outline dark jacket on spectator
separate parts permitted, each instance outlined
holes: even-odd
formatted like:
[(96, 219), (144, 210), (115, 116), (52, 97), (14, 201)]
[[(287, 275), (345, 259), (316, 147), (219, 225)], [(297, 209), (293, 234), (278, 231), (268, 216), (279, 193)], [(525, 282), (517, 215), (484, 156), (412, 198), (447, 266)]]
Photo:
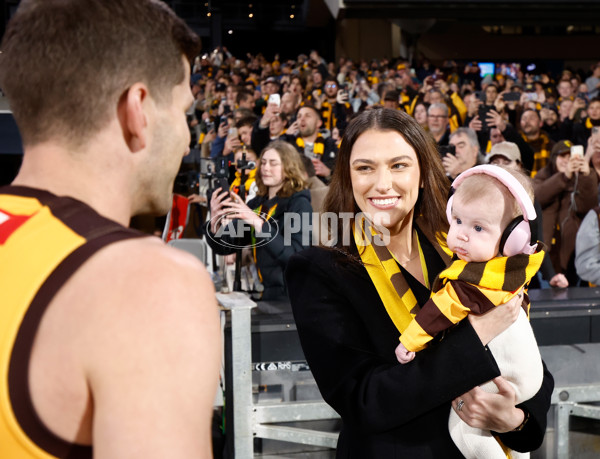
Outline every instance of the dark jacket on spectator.
[(574, 285), (577, 280), (573, 263), (576, 233), (582, 220), (590, 209), (598, 204), (597, 199), (598, 177), (592, 170), (588, 176), (580, 174), (569, 179), (561, 172), (556, 169), (556, 154), (550, 157), (549, 164), (538, 172), (533, 179), (535, 194), (542, 207), (543, 217), (543, 239), (549, 247), (549, 251), (555, 271), (564, 273), (569, 280), (570, 285)]
[(260, 233), (247, 231), (240, 237), (233, 238), (227, 231), (219, 237), (208, 231), (207, 242), (216, 254), (223, 255), (235, 253), (235, 249), (227, 245), (245, 246), (257, 245), (255, 252), (256, 264), (261, 276), (264, 289), (261, 300), (287, 300), (287, 291), (284, 279), (284, 271), (288, 261), (292, 254), (311, 245), (311, 231), (291, 231), (293, 222), (288, 217), (293, 214), (302, 216), (310, 224), (312, 215), (309, 190), (302, 190), (286, 198), (277, 196), (271, 199), (266, 196), (258, 196), (249, 201), (248, 206), (252, 209), (261, 208), (261, 214), (269, 214), (273, 207), (277, 206), (268, 222), (264, 223)]

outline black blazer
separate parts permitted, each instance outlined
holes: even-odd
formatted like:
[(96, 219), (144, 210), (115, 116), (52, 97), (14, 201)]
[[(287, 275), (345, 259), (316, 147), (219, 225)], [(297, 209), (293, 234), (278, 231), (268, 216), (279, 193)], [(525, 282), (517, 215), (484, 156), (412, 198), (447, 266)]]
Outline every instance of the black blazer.
[[(364, 267), (336, 251), (313, 247), (291, 257), (286, 272), (286, 277), (293, 311), (303, 351), (325, 401), (339, 413), (343, 422), (337, 452), (337, 458), (461, 458), (461, 454), (452, 441), (448, 431), (448, 419), (452, 400), (476, 386), (492, 379), (500, 374), (492, 354), (484, 347), (467, 319), (461, 322), (445, 335), (442, 341), (421, 351), (413, 362), (402, 366), (397, 362), (394, 351), (399, 341), (399, 334), (387, 313)], [(512, 449), (526, 451), (537, 449), (543, 440), (553, 383), (551, 374), (545, 369), (544, 382), (537, 396), (521, 405), (532, 416), (522, 431), (501, 435), (503, 442)]]

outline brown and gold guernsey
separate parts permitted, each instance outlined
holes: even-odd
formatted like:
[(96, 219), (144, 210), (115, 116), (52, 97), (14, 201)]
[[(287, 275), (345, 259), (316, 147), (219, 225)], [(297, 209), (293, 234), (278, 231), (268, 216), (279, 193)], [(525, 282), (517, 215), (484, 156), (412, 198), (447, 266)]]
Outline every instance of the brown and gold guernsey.
[(98, 250), (113, 242), (147, 235), (127, 228), (100, 215), (84, 203), (68, 197), (59, 197), (42, 190), (17, 186), (0, 187), (0, 457), (13, 459), (38, 458), (81, 458), (92, 457), (92, 447), (69, 443), (56, 436), (42, 423), (34, 409), (29, 391), (28, 372), (31, 349), (42, 316), (54, 296), (75, 271)]

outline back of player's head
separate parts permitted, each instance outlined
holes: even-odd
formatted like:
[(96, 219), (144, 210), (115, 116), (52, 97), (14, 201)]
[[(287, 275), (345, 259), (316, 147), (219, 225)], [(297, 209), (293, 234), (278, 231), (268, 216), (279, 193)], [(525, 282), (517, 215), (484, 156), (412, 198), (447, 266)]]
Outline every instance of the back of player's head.
[(0, 85), (7, 96), (25, 145), (32, 145), (54, 138), (60, 138), (74, 145), (80, 145), (105, 126), (114, 115), (119, 100), (134, 83), (141, 82), (148, 86), (151, 98), (160, 103), (170, 102), (172, 88), (184, 81), (186, 70), (183, 63), (183, 55), (190, 61), (199, 51), (200, 41), (196, 34), (162, 2), (155, 0), (23, 0), (9, 23), (3, 39), (0, 57)]

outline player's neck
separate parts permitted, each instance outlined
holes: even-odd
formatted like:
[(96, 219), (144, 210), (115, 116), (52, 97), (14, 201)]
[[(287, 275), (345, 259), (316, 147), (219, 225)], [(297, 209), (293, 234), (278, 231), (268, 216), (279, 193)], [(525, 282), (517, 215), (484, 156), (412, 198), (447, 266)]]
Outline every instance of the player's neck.
[[(98, 161), (99, 156), (107, 151), (71, 152), (55, 144), (49, 142), (30, 147), (26, 147), (22, 165), (18, 174), (12, 184), (36, 188), (48, 191), (58, 196), (69, 196), (85, 203), (102, 215), (128, 227), (131, 214), (131, 203), (127, 187), (126, 177), (124, 173), (115, 174), (116, 167), (105, 167), (102, 161)], [(104, 163), (111, 161), (108, 157)]]

